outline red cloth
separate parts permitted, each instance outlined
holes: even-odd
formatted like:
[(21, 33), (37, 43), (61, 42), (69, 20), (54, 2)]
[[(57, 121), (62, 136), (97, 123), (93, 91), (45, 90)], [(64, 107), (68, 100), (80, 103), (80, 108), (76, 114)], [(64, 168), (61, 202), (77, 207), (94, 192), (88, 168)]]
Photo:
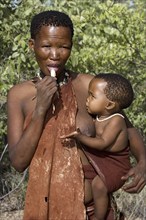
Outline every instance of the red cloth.
[(77, 108), (75, 98), (72, 89), (71, 81), (67, 84), (61, 87), (59, 99), (56, 99), (55, 103), (56, 110), (53, 116), (52, 109), (49, 110), (44, 129), (36, 151), (34, 156), (30, 165), (29, 174), (29, 179), (26, 197), (24, 215), (24, 220), (84, 220), (86, 217), (84, 203), (84, 178), (80, 158), (76, 144), (74, 140), (69, 140), (63, 143), (60, 138), (61, 135), (67, 134), (75, 130), (75, 122), (76, 112)]
[[(93, 166), (96, 171), (96, 172), (102, 179), (105, 183), (109, 193), (118, 190), (123, 185), (125, 181), (121, 180), (121, 177), (125, 175), (129, 170), (131, 167), (129, 156), (129, 149), (127, 146), (125, 149), (119, 152), (112, 152), (102, 151), (102, 152), (92, 149), (86, 148), (84, 152)], [(89, 172), (90, 171), (86, 172), (84, 170), (85, 176), (85, 177), (91, 179)], [(92, 178), (94, 178), (93, 173), (91, 170)]]
[[(116, 203), (114, 201), (114, 204), (111, 205), (111, 203), (113, 203), (113, 199), (112, 201), (110, 201), (108, 209), (105, 220), (114, 220), (115, 218), (115, 214), (118, 215), (119, 219), (120, 220), (124, 220), (124, 217), (121, 212), (120, 214), (118, 210), (118, 213), (116, 213), (117, 207)], [(85, 178), (91, 183), (93, 179), (94, 179), (97, 174), (97, 173), (91, 164), (87, 165), (85, 165), (84, 164), (83, 169), (85, 176)], [(95, 219), (94, 210), (94, 202), (92, 201), (88, 204), (86, 204), (86, 208), (87, 212), (88, 220), (93, 220)], [(114, 205), (114, 209), (112, 208)]]

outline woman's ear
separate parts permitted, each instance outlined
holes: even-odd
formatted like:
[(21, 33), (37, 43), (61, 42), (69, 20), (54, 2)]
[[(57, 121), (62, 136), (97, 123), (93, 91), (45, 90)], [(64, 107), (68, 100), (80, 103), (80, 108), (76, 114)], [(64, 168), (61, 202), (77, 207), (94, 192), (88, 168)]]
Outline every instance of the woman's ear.
[(29, 43), (28, 41), (29, 45), (29, 47), (31, 51), (34, 51), (34, 39), (29, 39)]
[(111, 110), (115, 108), (116, 107), (116, 103), (112, 101), (109, 100), (106, 107), (107, 110)]

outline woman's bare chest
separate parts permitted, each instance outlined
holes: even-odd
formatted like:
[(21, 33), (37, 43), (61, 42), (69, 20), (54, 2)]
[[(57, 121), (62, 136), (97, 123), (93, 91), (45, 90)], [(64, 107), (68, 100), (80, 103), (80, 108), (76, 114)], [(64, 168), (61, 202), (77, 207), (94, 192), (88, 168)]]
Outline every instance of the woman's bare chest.
[(78, 111), (76, 117), (76, 128), (79, 128), (82, 133), (88, 136), (94, 136), (95, 134), (95, 128), (92, 117), (90, 116), (89, 115), (87, 112), (82, 112)]

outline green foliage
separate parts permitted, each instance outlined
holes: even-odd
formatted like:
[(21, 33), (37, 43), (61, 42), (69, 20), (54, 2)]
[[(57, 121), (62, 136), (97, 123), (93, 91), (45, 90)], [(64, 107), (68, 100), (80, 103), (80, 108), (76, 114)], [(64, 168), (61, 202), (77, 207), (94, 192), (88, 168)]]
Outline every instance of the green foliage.
[(75, 30), (74, 43), (72, 54), (68, 63), (68, 67), (76, 71), (95, 74), (101, 72), (110, 72), (119, 73), (130, 79), (135, 91), (135, 100), (130, 108), (126, 112), (130, 119), (136, 127), (138, 127), (145, 137), (146, 131), (145, 111), (146, 103), (145, 97), (146, 91), (146, 43), (145, 39), (146, 33), (146, 15), (145, 17), (146, 9), (145, 1), (135, 0), (133, 6), (130, 5), (129, 1), (124, 1), (127, 3), (118, 3), (118, 1), (110, 1), (84, 0), (84, 5), (81, 0), (64, 0), (60, 1), (58, 0), (50, 1), (52, 5), (50, 5), (44, 1), (32, 0), (19, 1), (18, 5), (13, 8), (10, 4), (10, 0), (0, 3), (0, 24), (1, 28), (0, 37), (0, 63), (1, 61), (0, 69), (1, 77), (0, 88), (1, 92), (0, 99), (1, 110), (0, 137), (1, 150), (3, 148), (4, 142), (4, 137), (6, 134), (6, 97), (8, 89), (19, 81), (33, 77), (36, 73), (38, 68), (32, 54), (28, 49), (29, 31), (31, 17), (37, 12), (49, 9), (57, 9), (65, 12), (70, 15), (73, 21)]
[(141, 132), (145, 139), (146, 135), (146, 114), (145, 116), (146, 101), (145, 97), (146, 91), (146, 42), (145, 38), (146, 34), (146, 6), (145, 1), (137, 0), (131, 4), (131, 1), (122, 1), (124, 4), (117, 3), (118, 1), (102, 1), (92, 0), (91, 2), (87, 0), (84, 1), (84, 5), (81, 4), (81, 0), (75, 1), (60, 1), (56, 0), (54, 4), (55, 7), (68, 13), (71, 17), (74, 23), (75, 27), (74, 47), (73, 49), (71, 58), (69, 62), (69, 67), (77, 71), (86, 73), (113, 72), (122, 74), (130, 80), (133, 86), (135, 93), (135, 99), (131, 107), (126, 112), (132, 122)]
[(8, 89), (13, 85), (17, 83), (24, 78), (28, 77), (32, 77), (34, 68), (35, 68), (36, 64), (30, 53), (28, 48), (29, 30), (30, 22), (32, 15), (42, 8), (44, 7), (39, 0), (19, 1), (19, 4), (13, 7), (10, 0), (0, 3), (0, 27), (1, 25), (0, 40), (1, 44), (0, 45), (0, 73), (1, 77), (0, 88), (1, 93), (0, 96), (0, 104), (1, 110), (0, 119), (0, 144), (3, 146), (5, 144), (4, 137), (6, 134), (6, 97)]

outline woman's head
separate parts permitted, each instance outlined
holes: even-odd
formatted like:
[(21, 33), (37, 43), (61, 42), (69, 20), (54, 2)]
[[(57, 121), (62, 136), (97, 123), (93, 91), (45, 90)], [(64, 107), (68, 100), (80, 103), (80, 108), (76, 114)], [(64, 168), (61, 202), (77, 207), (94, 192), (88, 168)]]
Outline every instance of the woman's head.
[(56, 11), (50, 10), (52, 11), (45, 11), (38, 14), (33, 17), (30, 30), (31, 32), (31, 38), (29, 41), (29, 45), (31, 49), (32, 50), (33, 50), (35, 54), (36, 60), (40, 68), (44, 75), (50, 75), (50, 72), (52, 68), (55, 70), (57, 77), (60, 76), (60, 73), (64, 73), (65, 65), (70, 55), (72, 47), (72, 40), (74, 31), (73, 28), (73, 24), (69, 16), (62, 12)]
[(33, 38), (34, 40), (36, 36), (40, 30), (42, 26), (48, 26), (63, 27), (67, 27), (69, 28), (71, 32), (71, 34), (72, 38), (74, 34), (74, 30), (72, 21), (68, 15), (62, 12), (53, 10), (49, 10), (51, 11), (44, 11), (36, 15), (32, 18), (30, 30), (32, 40)]
[[(91, 81), (89, 85), (89, 96), (87, 100), (87, 105), (92, 104), (97, 111), (105, 112), (104, 111), (104, 110), (109, 111), (112, 113), (119, 111), (128, 107), (129, 107), (133, 100), (134, 96), (133, 90), (131, 85), (129, 81), (127, 79), (120, 75), (116, 74), (106, 74), (102, 73), (104, 74), (99, 74), (94, 77)], [(93, 105), (93, 101), (94, 101), (94, 105)]]

